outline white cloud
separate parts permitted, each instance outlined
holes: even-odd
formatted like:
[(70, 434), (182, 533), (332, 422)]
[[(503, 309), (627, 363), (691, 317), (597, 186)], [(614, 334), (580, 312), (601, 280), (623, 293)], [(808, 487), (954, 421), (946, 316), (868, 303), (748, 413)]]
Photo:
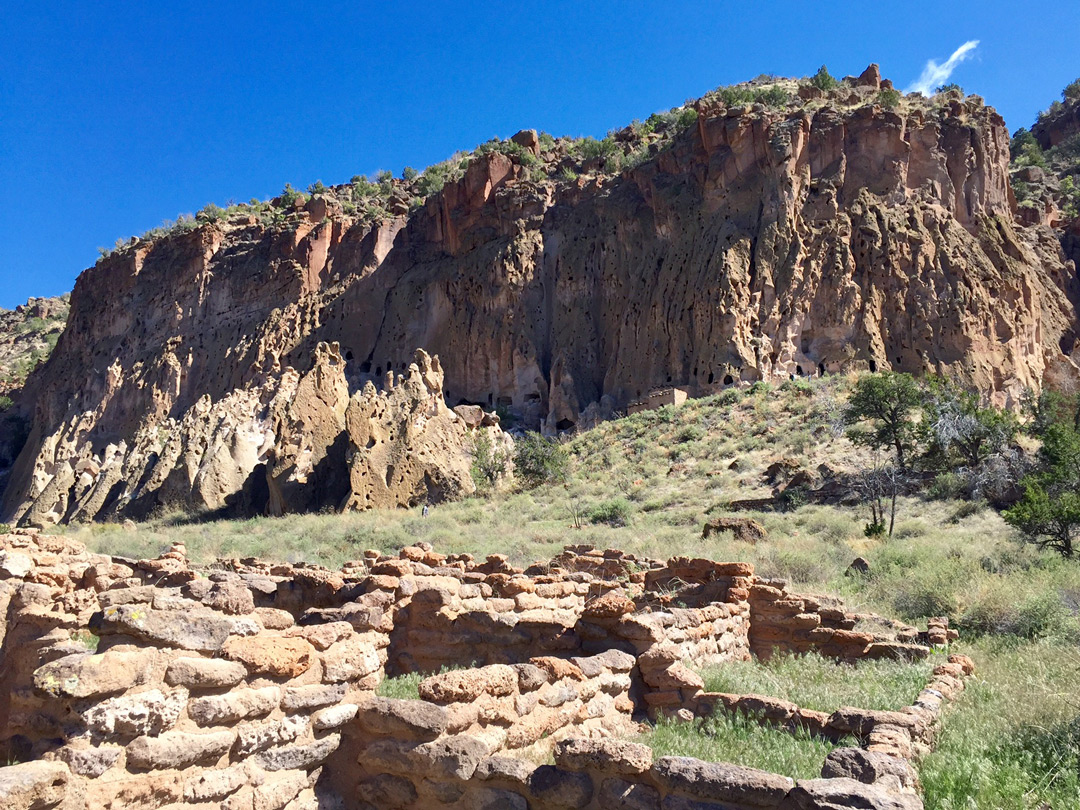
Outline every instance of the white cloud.
[(946, 83), (952, 73), (961, 62), (965, 61), (978, 44), (979, 40), (970, 40), (961, 45), (949, 58), (944, 64), (939, 65), (932, 59), (928, 61), (920, 77), (907, 88), (904, 92), (919, 92), (929, 96), (938, 86)]

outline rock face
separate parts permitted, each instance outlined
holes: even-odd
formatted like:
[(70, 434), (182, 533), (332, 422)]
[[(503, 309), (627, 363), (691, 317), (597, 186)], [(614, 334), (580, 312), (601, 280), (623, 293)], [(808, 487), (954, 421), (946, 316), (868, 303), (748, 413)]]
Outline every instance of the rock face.
[(215, 403), (207, 393), (178, 419), (147, 416), (133, 435), (95, 451), (93, 421), (85, 414), (66, 424), (33, 469), (30, 500), (15, 511), (25, 524), (42, 524), (115, 515), (141, 517), (162, 506), (235, 514), (266, 512), (273, 514), (319, 508), (360, 508), (404, 506), (456, 497), (475, 490), (470, 471), (472, 446), (482, 431), (498, 446), (510, 441), (497, 426), (471, 428), (445, 404), (439, 360), (417, 350), (414, 362), (395, 381), (389, 373), (381, 391), (370, 382), (351, 395), (338, 345), (316, 345), (312, 367), (303, 375), (290, 368), (254, 387), (236, 389)]
[[(243, 513), (406, 503), (468, 490), (462, 442), (443, 401), (510, 408), (528, 426), (554, 431), (589, 423), (664, 385), (700, 394), (740, 381), (862, 369), (944, 373), (989, 392), (998, 404), (1014, 403), (1024, 389), (1077, 374), (1077, 311), (1065, 291), (1077, 274), (1049, 228), (1017, 226), (1008, 173), (1008, 134), (1000, 116), (977, 99), (905, 99), (895, 111), (878, 106), (874, 70), (806, 106), (726, 108), (715, 96), (696, 101), (697, 121), (632, 168), (604, 174), (603, 159), (573, 163), (558, 148), (539, 159), (552, 176), (540, 177), (522, 161), (542, 145), (522, 135), (511, 152), (477, 152), (464, 173), (413, 210), (373, 221), (346, 214), (336, 202), (319, 196), (288, 209), (281, 222), (234, 218), (130, 246), (84, 272), (75, 287), (69, 324), (48, 364), (31, 377), (37, 404), (27, 445), (11, 473), (0, 517), (34, 523), (143, 514), (164, 504)], [(418, 346), (439, 356), (439, 363), (410, 359)]]

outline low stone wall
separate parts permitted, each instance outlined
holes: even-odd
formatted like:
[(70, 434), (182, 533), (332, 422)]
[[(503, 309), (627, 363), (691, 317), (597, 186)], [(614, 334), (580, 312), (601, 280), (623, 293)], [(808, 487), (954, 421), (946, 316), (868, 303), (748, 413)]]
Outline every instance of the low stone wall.
[[(640, 807), (679, 808), (805, 806), (788, 779), (727, 765), (669, 758), (646, 763), (639, 747), (610, 737), (632, 733), (635, 718), (665, 714), (689, 718), (724, 703), (724, 696), (707, 694), (691, 667), (812, 648), (842, 659), (928, 652), (914, 640), (941, 643), (951, 632), (938, 621), (921, 637), (904, 625), (881, 624), (882, 633), (854, 633), (857, 617), (826, 598), (791, 594), (782, 582), (757, 578), (749, 564), (682, 558), (659, 561), (572, 545), (551, 561), (519, 569), (497, 554), (482, 562), (416, 545), (391, 558), (372, 551), (336, 572), (313, 566), (226, 559), (204, 569), (192, 568), (180, 546), (152, 561), (92, 555), (73, 541), (21, 532), (0, 538), (0, 741), (7, 756), (30, 762), (0, 770), (0, 797), (14, 807), (115, 808), (314, 808), (330, 800), (361, 807)], [(866, 755), (901, 757), (929, 742), (902, 722), (876, 718), (866, 732)], [(435, 673), (446, 666), (471, 668), (432, 675), (421, 683), (419, 701), (394, 701), (374, 696), (387, 673)], [(935, 695), (947, 695), (955, 672), (942, 670), (942, 681), (919, 700), (935, 711)], [(821, 725), (823, 732), (847, 717), (842, 712)], [(530, 764), (553, 752), (556, 766)]]

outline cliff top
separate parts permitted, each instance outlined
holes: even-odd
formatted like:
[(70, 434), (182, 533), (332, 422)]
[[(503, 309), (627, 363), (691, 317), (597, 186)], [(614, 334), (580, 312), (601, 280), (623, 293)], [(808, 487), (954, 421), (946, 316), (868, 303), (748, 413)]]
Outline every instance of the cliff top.
[(194, 214), (184, 214), (138, 236), (118, 240), (112, 250), (98, 248), (103, 257), (214, 222), (223, 230), (254, 225), (286, 227), (292, 215), (313, 199), (324, 200), (318, 211), (327, 217), (377, 222), (411, 213), (448, 184), (462, 179), (473, 162), (495, 153), (524, 168), (523, 180), (536, 186), (582, 184), (582, 178), (610, 178), (629, 171), (658, 156), (703, 115), (711, 117), (744, 116), (773, 118), (830, 111), (848, 115), (858, 109), (924, 118), (960, 116), (986, 110), (996, 116), (978, 95), (967, 95), (956, 85), (944, 87), (932, 96), (897, 91), (889, 79), (882, 79), (877, 64), (871, 64), (862, 74), (838, 79), (830, 75), (824, 65), (813, 77), (785, 78), (766, 73), (749, 81), (715, 89), (701, 97), (608, 132), (604, 138), (557, 136), (525, 129), (508, 138), (494, 138), (469, 151), (462, 151), (421, 171), (406, 166), (399, 178), (387, 170), (372, 178), (357, 174), (347, 183), (326, 186), (318, 180), (302, 192), (288, 184), (278, 197), (233, 204), (223, 208), (211, 202)]

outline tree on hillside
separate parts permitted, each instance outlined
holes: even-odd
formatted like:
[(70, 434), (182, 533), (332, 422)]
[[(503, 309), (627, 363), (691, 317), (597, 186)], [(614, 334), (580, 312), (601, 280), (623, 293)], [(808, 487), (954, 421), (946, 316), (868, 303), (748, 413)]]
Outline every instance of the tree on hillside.
[(1037, 470), (1023, 479), (1024, 495), (1014, 507), (1003, 513), (1006, 521), (1020, 531), (1028, 542), (1058, 551), (1062, 556), (1073, 557), (1080, 538), (1080, 396), (1058, 397), (1051, 394), (1040, 398), (1038, 410), (1032, 423), (1032, 430), (1042, 441)]
[(964, 466), (970, 469), (977, 468), (992, 455), (1003, 452), (1014, 440), (1019, 429), (1016, 419), (1010, 413), (991, 407), (982, 407), (979, 393), (961, 388), (947, 381), (936, 379), (929, 382), (927, 395), (925, 399), (923, 426), (928, 458), (937, 460), (942, 467)]
[(850, 427), (847, 434), (853, 442), (875, 449), (893, 450), (897, 465), (902, 472), (907, 470), (912, 456), (918, 445), (919, 432), (916, 418), (922, 399), (920, 388), (911, 375), (892, 371), (865, 375), (859, 379), (850, 398), (844, 415), (845, 421)]
[[(871, 539), (887, 534), (891, 538), (894, 530), (898, 496), (907, 479), (906, 473), (895, 465), (879, 465), (876, 459), (873, 468), (861, 470), (851, 478), (851, 487), (859, 497), (870, 509), (871, 519), (864, 529), (864, 534)], [(889, 521), (886, 527), (886, 513)]]
[(515, 473), (525, 488), (531, 488), (546, 483), (554, 483), (566, 481), (568, 461), (565, 450), (557, 440), (545, 437), (537, 433), (528, 433), (515, 441)]

